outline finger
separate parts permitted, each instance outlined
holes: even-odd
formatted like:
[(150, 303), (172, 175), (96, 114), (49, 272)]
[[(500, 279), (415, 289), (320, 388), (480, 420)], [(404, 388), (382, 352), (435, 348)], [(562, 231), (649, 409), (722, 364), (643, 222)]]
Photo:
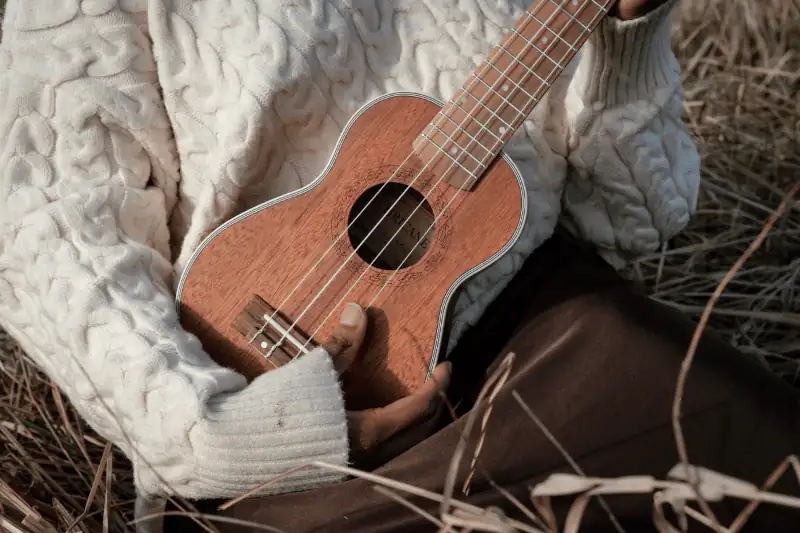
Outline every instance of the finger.
[[(452, 363), (448, 361), (448, 362), (441, 363), (436, 366), (431, 376), (415, 394), (430, 394), (435, 395), (446, 391), (449, 386), (452, 373)], [(432, 389), (429, 392), (428, 388)]]
[(608, 13), (622, 20), (632, 20), (643, 16), (653, 11), (658, 8), (666, 2), (666, 0), (619, 0)]
[(349, 303), (344, 306), (339, 322), (334, 329), (330, 340), (324, 346), (326, 350), (332, 357), (336, 371), (340, 375), (347, 371), (357, 356), (363, 342), (367, 325), (366, 313), (358, 304)]
[(373, 445), (387, 440), (400, 431), (425, 418), (437, 407), (439, 393), (445, 391), (449, 385), (452, 369), (451, 363), (445, 362), (437, 366), (432, 374), (431, 378), (412, 394), (397, 401), (385, 407), (363, 414), (363, 424), (368, 427)]
[(372, 447), (374, 439), (371, 422), (368, 416), (365, 422), (365, 412), (361, 411), (346, 411), (348, 426), (349, 439), (351, 454), (351, 459)]

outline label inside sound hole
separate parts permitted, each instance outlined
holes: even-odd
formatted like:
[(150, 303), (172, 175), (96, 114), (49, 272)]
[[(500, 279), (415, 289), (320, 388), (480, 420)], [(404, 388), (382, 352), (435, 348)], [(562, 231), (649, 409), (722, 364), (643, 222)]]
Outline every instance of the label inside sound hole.
[(348, 219), (348, 234), (352, 245), (362, 259), (376, 268), (386, 270), (396, 270), (410, 266), (418, 262), (427, 252), (435, 232), (433, 211), (423, 195), (414, 189), (399, 183), (387, 183), (373, 186), (362, 194), (352, 206)]

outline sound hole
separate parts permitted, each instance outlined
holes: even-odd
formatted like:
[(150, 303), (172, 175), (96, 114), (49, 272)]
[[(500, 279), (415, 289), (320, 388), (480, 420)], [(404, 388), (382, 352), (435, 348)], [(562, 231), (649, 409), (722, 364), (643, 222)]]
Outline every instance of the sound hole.
[(409, 267), (422, 259), (429, 247), (435, 232), (433, 211), (422, 194), (404, 184), (396, 183), (374, 185), (362, 194), (352, 206), (348, 219), (350, 241), (359, 257), (376, 268), (384, 270), (398, 270)]

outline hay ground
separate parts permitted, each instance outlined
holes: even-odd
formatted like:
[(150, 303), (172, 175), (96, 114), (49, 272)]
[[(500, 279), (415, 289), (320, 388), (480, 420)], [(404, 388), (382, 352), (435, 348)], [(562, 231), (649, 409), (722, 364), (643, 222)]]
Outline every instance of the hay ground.
[[(629, 274), (650, 286), (654, 298), (674, 306), (697, 318), (722, 277), (749, 245), (791, 185), (800, 178), (800, 98), (800, 0), (686, 0), (675, 34), (675, 47), (682, 64), (686, 97), (686, 119), (702, 154), (703, 182), (699, 211), (687, 231), (662, 252), (639, 260)], [(18, 523), (34, 506), (60, 532), (88, 506), (88, 514), (82, 522), (85, 531), (101, 531), (104, 514), (113, 530), (132, 530), (123, 524), (131, 518), (134, 493), (127, 461), (113, 451), (113, 478), (103, 481), (93, 496), (90, 489), (107, 443), (91, 432), (48, 382), (23, 356), (12, 340), (0, 332), (0, 531), (4, 512)], [(710, 327), (792, 384), (800, 386), (800, 206), (795, 202), (762, 246), (730, 284), (711, 318)], [(37, 531), (32, 523), (19, 531)]]

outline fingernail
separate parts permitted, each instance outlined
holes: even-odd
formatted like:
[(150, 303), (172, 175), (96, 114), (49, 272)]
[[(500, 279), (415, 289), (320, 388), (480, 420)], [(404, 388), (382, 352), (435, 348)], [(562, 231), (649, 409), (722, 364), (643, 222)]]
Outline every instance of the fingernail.
[(343, 326), (350, 327), (357, 327), (361, 318), (362, 309), (358, 304), (352, 303), (347, 303), (344, 307), (340, 318), (340, 322)]

